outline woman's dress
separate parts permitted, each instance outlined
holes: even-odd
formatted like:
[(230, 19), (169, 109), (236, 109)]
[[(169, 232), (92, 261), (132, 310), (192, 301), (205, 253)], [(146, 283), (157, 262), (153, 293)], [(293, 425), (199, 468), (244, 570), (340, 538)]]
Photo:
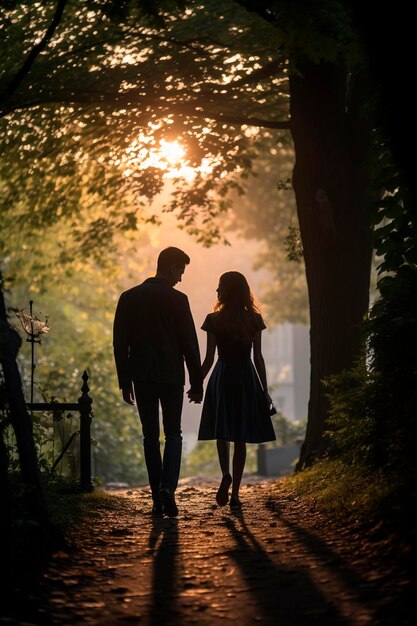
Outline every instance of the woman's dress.
[[(209, 380), (204, 400), (198, 440), (208, 440), (217, 439), (234, 442), (258, 443), (276, 440), (270, 416), (270, 409), (251, 358), (252, 341), (244, 341), (236, 338), (229, 333), (222, 331), (217, 324), (218, 312), (207, 315), (202, 329), (215, 335), (218, 352), (218, 359)], [(266, 327), (260, 314), (256, 314), (256, 331), (261, 331)]]

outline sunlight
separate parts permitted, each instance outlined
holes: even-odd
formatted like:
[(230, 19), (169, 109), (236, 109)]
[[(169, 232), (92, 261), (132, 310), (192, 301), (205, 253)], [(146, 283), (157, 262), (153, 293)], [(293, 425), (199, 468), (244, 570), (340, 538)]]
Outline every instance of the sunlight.
[(187, 164), (186, 150), (179, 141), (168, 141), (164, 139), (160, 140), (159, 145), (155, 145), (151, 137), (143, 135), (141, 135), (138, 141), (132, 142), (126, 150), (127, 158), (127, 166), (124, 172), (126, 177), (130, 176), (133, 172), (135, 167), (142, 169), (152, 167), (160, 169), (164, 171), (163, 177), (167, 179), (182, 178), (189, 182), (193, 180), (198, 173), (207, 174), (211, 173), (214, 163), (210, 163), (208, 159), (203, 159), (199, 167), (194, 168)]
[(184, 158), (185, 154), (185, 150), (177, 141), (169, 142), (163, 139), (160, 143), (159, 154), (160, 158), (167, 161), (171, 167), (179, 165), (180, 161)]
[(155, 148), (153, 147), (148, 151), (147, 158), (140, 162), (140, 168), (143, 169), (150, 166), (158, 168), (165, 171), (164, 176), (166, 178), (184, 177), (190, 182), (195, 176), (195, 171), (183, 162), (187, 153), (182, 145), (177, 141), (167, 141), (163, 139), (159, 143), (159, 147)]
[(186, 154), (185, 150), (178, 141), (168, 141), (163, 139), (159, 142), (159, 146), (156, 146), (150, 137), (141, 135), (138, 141), (134, 141), (126, 151), (131, 165), (139, 165), (140, 169), (145, 169), (148, 167), (153, 167), (164, 170), (168, 173), (181, 168), (182, 162)]

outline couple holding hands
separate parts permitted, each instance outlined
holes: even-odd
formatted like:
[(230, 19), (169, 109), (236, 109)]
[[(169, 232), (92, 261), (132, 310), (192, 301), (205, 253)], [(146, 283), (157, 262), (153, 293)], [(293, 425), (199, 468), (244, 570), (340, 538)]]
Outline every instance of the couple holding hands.
[[(178, 513), (175, 496), (180, 470), (182, 444), (181, 421), (184, 387), (184, 359), (189, 374), (190, 388), (187, 393), (190, 402), (201, 403), (203, 399), (203, 381), (212, 367), (217, 347), (218, 359), (209, 380), (204, 398), (198, 440), (216, 440), (222, 478), (216, 496), (217, 505), (224, 506), (229, 502), (231, 510), (240, 510), (239, 490), (246, 458), (246, 443), (258, 443), (275, 440), (275, 436), (270, 416), (273, 409), (267, 386), (266, 371), (261, 349), (261, 333), (265, 326), (245, 278), (241, 273), (233, 271), (224, 273), (219, 280), (215, 310), (207, 315), (202, 328), (208, 334), (205, 359), (201, 365), (197, 336), (187, 296), (174, 288), (181, 278), (191, 259), (182, 250), (169, 246), (159, 254), (156, 275), (121, 294), (115, 314), (113, 336), (114, 354), (120, 389), (126, 403), (137, 406), (142, 427), (145, 459), (153, 501), (152, 513), (153, 517), (176, 517)], [(160, 451), (159, 404), (161, 408), (165, 442), (163, 458)], [(230, 442), (234, 443), (231, 473), (229, 452)]]

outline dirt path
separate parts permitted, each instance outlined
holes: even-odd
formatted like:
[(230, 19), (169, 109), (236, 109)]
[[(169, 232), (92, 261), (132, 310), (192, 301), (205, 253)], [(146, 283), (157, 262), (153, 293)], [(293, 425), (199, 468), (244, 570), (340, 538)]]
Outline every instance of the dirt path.
[(241, 493), (244, 508), (241, 514), (232, 514), (228, 507), (218, 508), (213, 500), (218, 483), (182, 482), (177, 493), (180, 514), (178, 519), (152, 520), (149, 514), (149, 493), (147, 489), (119, 492), (114, 496), (118, 505), (113, 509), (103, 509), (73, 536), (77, 551), (73, 554), (57, 554), (38, 586), (34, 587), (26, 600), (32, 606), (24, 618), (25, 623), (62, 625), (79, 623), (115, 626), (122, 624), (158, 625), (271, 624), (282, 626), (402, 625), (410, 623), (405, 605), (408, 587), (393, 564), (380, 561), (381, 546), (364, 542), (343, 529), (329, 528), (320, 517), (305, 510), (301, 502), (285, 497), (278, 484), (248, 480)]

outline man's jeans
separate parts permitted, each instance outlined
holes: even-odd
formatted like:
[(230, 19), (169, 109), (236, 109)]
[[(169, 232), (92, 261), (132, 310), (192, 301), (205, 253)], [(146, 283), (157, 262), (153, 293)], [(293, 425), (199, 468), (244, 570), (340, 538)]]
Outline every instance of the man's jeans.
[[(134, 381), (135, 396), (140, 418), (142, 424), (145, 459), (153, 499), (158, 501), (158, 491), (162, 487), (174, 492), (177, 486), (180, 470), (182, 445), (181, 424), (181, 417), (183, 401), (183, 385), (178, 385), (145, 381)], [(165, 447), (162, 461), (160, 449), (160, 443), (159, 402), (161, 405), (163, 426), (165, 437)]]

